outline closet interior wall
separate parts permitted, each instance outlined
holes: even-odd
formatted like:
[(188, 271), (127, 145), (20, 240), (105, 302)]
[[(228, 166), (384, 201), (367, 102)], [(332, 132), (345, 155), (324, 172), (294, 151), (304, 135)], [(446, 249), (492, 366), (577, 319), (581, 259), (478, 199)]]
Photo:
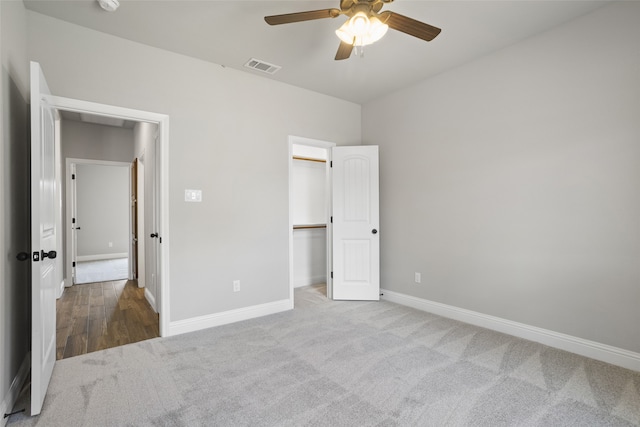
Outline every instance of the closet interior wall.
[(299, 287), (326, 283), (326, 227), (327, 221), (326, 190), (326, 164), (327, 154), (326, 149), (293, 144), (292, 174), (293, 186), (293, 259), (294, 287)]

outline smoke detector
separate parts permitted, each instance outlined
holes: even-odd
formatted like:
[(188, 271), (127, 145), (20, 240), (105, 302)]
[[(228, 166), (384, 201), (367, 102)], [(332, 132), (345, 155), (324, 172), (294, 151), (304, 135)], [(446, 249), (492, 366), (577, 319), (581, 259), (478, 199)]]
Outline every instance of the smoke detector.
[(97, 0), (101, 8), (105, 10), (105, 11), (112, 12), (116, 10), (118, 8), (120, 4), (118, 0)]

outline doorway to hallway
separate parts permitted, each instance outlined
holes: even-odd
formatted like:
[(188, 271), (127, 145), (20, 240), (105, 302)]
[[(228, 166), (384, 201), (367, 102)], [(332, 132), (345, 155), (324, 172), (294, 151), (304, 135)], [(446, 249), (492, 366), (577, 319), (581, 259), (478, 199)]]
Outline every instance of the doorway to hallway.
[(159, 336), (159, 318), (145, 298), (144, 289), (138, 288), (134, 280), (124, 280), (100, 282), (77, 285), (66, 289), (61, 298), (56, 301), (56, 359), (59, 360), (157, 337)]

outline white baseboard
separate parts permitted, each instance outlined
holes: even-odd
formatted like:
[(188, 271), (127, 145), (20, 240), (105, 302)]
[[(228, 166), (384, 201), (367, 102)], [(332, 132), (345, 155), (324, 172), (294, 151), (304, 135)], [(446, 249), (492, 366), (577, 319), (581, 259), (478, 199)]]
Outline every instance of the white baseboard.
[(91, 255), (77, 256), (76, 261), (79, 262), (106, 260), (113, 259), (128, 258), (129, 254), (127, 252), (123, 253), (101, 254)]
[(170, 322), (167, 334), (162, 336), (171, 336), (200, 330), (264, 316), (281, 312), (293, 309), (293, 300), (288, 299), (279, 301), (217, 313), (173, 322)]
[(60, 284), (57, 291), (56, 299), (59, 299), (63, 294), (65, 286), (65, 280), (63, 279)]
[(156, 302), (155, 298), (148, 289), (149, 288), (145, 288), (144, 293), (146, 299), (149, 303), (155, 312), (158, 313), (158, 311), (156, 307)]
[(601, 361), (640, 372), (640, 353), (635, 352), (584, 339), (488, 315), (391, 291), (382, 289), (383, 299), (393, 302), (449, 318), (532, 341)]
[(4, 418), (4, 414), (10, 413), (19, 395), (20, 391), (28, 376), (31, 366), (31, 361), (30, 352), (27, 354), (11, 384), (9, 390), (0, 404), (0, 416), (2, 416), (0, 424), (3, 427), (7, 424), (9, 418)]

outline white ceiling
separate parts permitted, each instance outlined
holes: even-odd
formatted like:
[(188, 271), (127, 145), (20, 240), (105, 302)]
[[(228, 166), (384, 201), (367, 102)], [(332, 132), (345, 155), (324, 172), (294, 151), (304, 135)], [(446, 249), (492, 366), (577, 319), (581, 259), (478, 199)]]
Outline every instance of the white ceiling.
[[(445, 71), (549, 29), (604, 5), (607, 1), (558, 0), (440, 1), (399, 0), (385, 6), (382, 10), (390, 10), (442, 28), (442, 33), (429, 43), (392, 30), (380, 41), (366, 48), (364, 59), (354, 56), (344, 61), (333, 60), (339, 41), (334, 32), (347, 18), (343, 17), (269, 27), (262, 18), (266, 15), (339, 7), (339, 0), (320, 1), (168, 0), (120, 0), (120, 8), (112, 13), (103, 11), (94, 0), (23, 0), (28, 9), (102, 32), (269, 78), (354, 102), (363, 103)], [(252, 57), (283, 67), (272, 76), (242, 67)]]

